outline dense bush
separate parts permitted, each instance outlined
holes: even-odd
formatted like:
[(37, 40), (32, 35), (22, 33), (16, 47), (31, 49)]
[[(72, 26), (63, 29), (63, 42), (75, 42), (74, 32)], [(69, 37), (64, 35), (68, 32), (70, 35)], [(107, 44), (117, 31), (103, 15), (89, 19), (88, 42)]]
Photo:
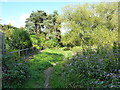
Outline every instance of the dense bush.
[(30, 75), (29, 67), (28, 62), (23, 59), (21, 61), (16, 55), (12, 54), (13, 55), (7, 55), (3, 56), (3, 60), (2, 64), (3, 70), (3, 76), (2, 74), (3, 78), (3, 88), (13, 88), (20, 87), (26, 79), (28, 79)]
[(35, 48), (40, 49), (41, 47), (41, 41), (40, 37), (39, 37), (36, 35), (30, 35), (30, 38), (32, 42), (33, 47), (37, 47)]
[(14, 29), (13, 29), (9, 31), (10, 33), (9, 37), (6, 32), (6, 35), (5, 42), (8, 46), (9, 45), (10, 48), (13, 49), (22, 49), (29, 48), (33, 45), (32, 44), (29, 34), (22, 28), (18, 29), (18, 28)]
[(44, 48), (49, 48), (58, 47), (59, 45), (58, 41), (55, 39), (51, 39), (47, 41), (46, 40), (44, 44)]

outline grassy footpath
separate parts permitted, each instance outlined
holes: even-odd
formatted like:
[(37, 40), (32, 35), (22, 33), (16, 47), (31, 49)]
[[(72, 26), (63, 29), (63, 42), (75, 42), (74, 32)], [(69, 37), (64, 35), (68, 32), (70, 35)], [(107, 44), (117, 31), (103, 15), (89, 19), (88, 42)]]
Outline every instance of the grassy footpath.
[(23, 88), (44, 88), (44, 84), (45, 80), (44, 70), (45, 70), (49, 67), (53, 66), (54, 63), (63, 63), (65, 58), (69, 57), (70, 55), (71, 57), (71, 51), (63, 51), (62, 48), (56, 48), (52, 49), (47, 49), (42, 52), (38, 54), (33, 56), (33, 57), (29, 62), (30, 67), (30, 71), (31, 75), (29, 77), (31, 78), (27, 80), (22, 87)]

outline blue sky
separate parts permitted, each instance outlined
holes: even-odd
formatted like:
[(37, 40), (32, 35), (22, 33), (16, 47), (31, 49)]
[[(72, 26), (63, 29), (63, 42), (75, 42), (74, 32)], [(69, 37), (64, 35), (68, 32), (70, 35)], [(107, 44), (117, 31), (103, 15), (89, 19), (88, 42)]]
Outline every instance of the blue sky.
[[(58, 10), (58, 13), (62, 13), (61, 7), (62, 9), (65, 5), (78, 4), (84, 4), (85, 2), (86, 1), (90, 3), (95, 3), (93, 2), (94, 0), (64, 0), (62, 1), (63, 0), (59, 1), (59, 0), (56, 2), (53, 0), (51, 1), (53, 2), (49, 2), (52, 0), (47, 1), (49, 0), (45, 1), (47, 0), (42, 0), (38, 2), (38, 0), (37, 1), (36, 3), (36, 0), (30, 1), (32, 0), (18, 0), (19, 2), (14, 2), (16, 1), (14, 0), (9, 0), (9, 2), (6, 0), (0, 0), (1, 1), (0, 4), (0, 18), (2, 18), (2, 21), (0, 23), (5, 24), (12, 24), (13, 26), (20, 27), (25, 25), (25, 23), (26, 17), (27, 19), (32, 11), (43, 10), (48, 13), (52, 13), (54, 10)], [(95, 0), (95, 1), (95, 2), (99, 2), (102, 0)], [(25, 2), (21, 2), (19, 1), (23, 1)], [(69, 1), (71, 2), (68, 2)]]
[[(22, 23), (22, 18), (23, 19), (29, 16), (32, 11), (43, 10), (48, 13), (52, 13), (54, 10), (58, 10), (60, 14), (61, 12), (61, 8), (65, 6), (66, 5), (73, 3), (74, 2), (2, 2), (1, 6), (2, 4), (1, 10), (2, 8), (2, 12), (0, 12), (1, 13), (0, 16), (2, 19), (2, 23), (4, 24), (8, 24), (9, 22), (14, 25), (19, 27), (19, 25), (22, 26), (24, 25), (19, 23)], [(78, 2), (74, 3), (74, 4), (78, 4), (76, 3)], [(21, 22), (19, 22), (20, 20)]]

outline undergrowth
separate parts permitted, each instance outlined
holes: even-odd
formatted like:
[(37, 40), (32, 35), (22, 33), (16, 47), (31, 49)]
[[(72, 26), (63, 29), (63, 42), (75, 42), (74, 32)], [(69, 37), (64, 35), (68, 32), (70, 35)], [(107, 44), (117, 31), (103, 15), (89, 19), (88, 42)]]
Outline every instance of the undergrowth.
[(119, 69), (120, 71), (118, 57), (119, 53), (117, 48), (111, 47), (111, 48), (107, 46), (100, 46), (97, 48), (92, 49), (90, 48), (85, 48), (82, 52), (78, 53), (71, 58), (67, 59), (66, 62), (65, 62), (54, 67), (54, 70), (51, 79), (51, 84), (52, 88), (85, 88), (89, 87), (100, 88), (120, 88), (120, 74)]

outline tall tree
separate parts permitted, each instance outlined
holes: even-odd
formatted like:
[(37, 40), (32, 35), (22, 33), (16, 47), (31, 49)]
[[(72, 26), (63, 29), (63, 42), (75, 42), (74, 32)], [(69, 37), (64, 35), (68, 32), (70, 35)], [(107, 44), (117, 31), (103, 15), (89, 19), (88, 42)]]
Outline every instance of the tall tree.
[(47, 16), (46, 12), (39, 10), (36, 12), (32, 12), (30, 16), (26, 21), (26, 29), (31, 33), (33, 33), (38, 34), (42, 32), (41, 30), (44, 28), (43, 21), (44, 23), (44, 19), (45, 21)]
[[(112, 34), (113, 33), (116, 35), (116, 32), (118, 30), (118, 16), (117, 12), (118, 4), (117, 2), (110, 2), (112, 3), (105, 2), (107, 3), (102, 2), (101, 3), (95, 4), (89, 4), (87, 3), (83, 5), (80, 5), (66, 6), (63, 8), (63, 13), (61, 17), (62, 21), (65, 23), (66, 27), (70, 29), (71, 31), (67, 32), (70, 34), (66, 34), (67, 36), (64, 36), (68, 38), (66, 42), (62, 41), (65, 43), (69, 41), (69, 45), (71, 41), (72, 42), (76, 42), (76, 44), (74, 43), (71, 44), (78, 45), (79, 45), (83, 43), (89, 45), (87, 44), (91, 44), (87, 42), (91, 41), (91, 42), (95, 40), (96, 42), (97, 39), (94, 38), (98, 38), (100, 41), (100, 37), (97, 37), (100, 35), (96, 35), (99, 29), (101, 34), (100, 36), (103, 37), (101, 38), (111, 36)], [(104, 34), (106, 34), (102, 32), (108, 32), (104, 37)], [(110, 41), (105, 39), (104, 38), (105, 42), (106, 42)], [(110, 31), (115, 31), (115, 32), (109, 32)], [(71, 40), (70, 36), (71, 37), (73, 38)], [(70, 35), (69, 38), (68, 35), (69, 35)], [(65, 38), (62, 39), (65, 40)], [(73, 36), (74, 34), (74, 38)], [(115, 40), (114, 38), (113, 40)]]
[(61, 41), (61, 37), (60, 24), (61, 24), (60, 21), (57, 20), (58, 16), (58, 15), (57, 11), (54, 11), (53, 14), (49, 14), (47, 17), (47, 19), (44, 24), (45, 24), (45, 29), (44, 29), (47, 35), (46, 34), (46, 39), (56, 39), (59, 43)]

